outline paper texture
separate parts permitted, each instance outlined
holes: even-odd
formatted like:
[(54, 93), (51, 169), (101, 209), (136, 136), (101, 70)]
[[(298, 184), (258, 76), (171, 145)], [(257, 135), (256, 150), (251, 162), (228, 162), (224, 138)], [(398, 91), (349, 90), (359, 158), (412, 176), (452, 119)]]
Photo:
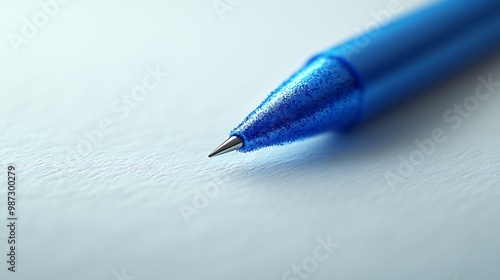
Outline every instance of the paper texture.
[[(393, 111), (345, 135), (327, 134), (285, 147), (267, 149), (250, 154), (232, 154), (208, 160), (207, 154), (227, 137), (228, 133), (276, 87), (314, 54), (363, 31), (370, 22), (383, 19), (392, 2), (378, 1), (76, 1), (44, 7), (36, 1), (2, 1), (0, 12), (0, 62), (0, 124), (1, 198), (0, 219), (0, 279), (101, 279), (106, 280), (191, 279), (499, 279), (500, 246), (500, 123), (500, 89), (494, 86), (492, 94), (474, 106), (474, 92), (483, 83), (477, 78), (500, 80), (499, 57), (493, 57)], [(16, 167), (16, 273), (8, 271), (7, 166)], [(465, 102), (475, 108), (464, 116), (446, 112)], [(401, 16), (424, 2), (400, 1)], [(436, 144), (433, 133), (445, 141)], [(36, 21), (35, 31), (28, 26)]]

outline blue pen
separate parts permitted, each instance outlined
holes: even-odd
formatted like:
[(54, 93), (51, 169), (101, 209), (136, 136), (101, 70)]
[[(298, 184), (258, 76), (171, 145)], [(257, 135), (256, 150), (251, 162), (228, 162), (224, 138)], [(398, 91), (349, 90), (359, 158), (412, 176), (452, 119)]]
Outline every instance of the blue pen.
[(346, 42), (314, 57), (300, 70), (276, 90), (238, 126), (230, 133), (230, 137), (209, 155), (210, 157), (237, 150), (247, 152), (270, 146), (281, 145), (332, 130), (344, 130), (354, 126), (413, 94), (423, 91), (431, 85), (447, 77), (498, 48), (500, 44), (500, 0), (443, 0), (392, 23), (380, 29)]

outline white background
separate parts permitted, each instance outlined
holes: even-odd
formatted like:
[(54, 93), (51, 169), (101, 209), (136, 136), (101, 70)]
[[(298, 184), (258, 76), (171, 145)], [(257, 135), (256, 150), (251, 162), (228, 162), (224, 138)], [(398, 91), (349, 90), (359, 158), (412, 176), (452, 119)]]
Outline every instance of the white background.
[[(234, 8), (220, 17), (210, 0), (184, 1), (73, 1), (64, 5), (17, 51), (10, 41), (12, 34), (22, 35), (23, 17), (31, 21), (42, 9), (36, 0), (0, 0), (0, 158), (1, 164), (0, 279), (91, 279), (95, 280), (210, 279), (281, 279), (287, 270), (313, 256), (319, 238), (332, 240), (341, 245), (309, 274), (307, 279), (388, 280), (499, 279), (500, 239), (500, 98), (497, 91), (454, 131), (442, 114), (474, 93), (480, 75), (500, 77), (499, 56), (492, 57), (393, 111), (345, 135), (328, 134), (284, 147), (271, 148), (250, 154), (232, 154), (208, 160), (207, 155), (270, 92), (314, 54), (354, 35), (375, 17), (370, 13), (387, 9), (388, 0), (352, 1), (232, 1)], [(17, 167), (18, 208), (17, 273), (7, 272), (6, 165)], [(406, 158), (417, 148), (413, 140), (429, 138), (436, 127), (446, 130), (447, 140), (391, 188), (385, 177), (388, 171), (399, 175), (400, 155)], [(158, 68), (170, 74), (126, 115), (113, 110), (111, 105), (125, 106), (120, 100), (149, 75), (147, 68)], [(112, 131), (98, 136), (91, 145), (85, 135), (107, 120), (112, 121)], [(401, 0), (402, 15), (424, 2)], [(185, 219), (179, 210), (193, 207), (197, 212)], [(207, 189), (215, 193), (206, 201), (197, 197)]]

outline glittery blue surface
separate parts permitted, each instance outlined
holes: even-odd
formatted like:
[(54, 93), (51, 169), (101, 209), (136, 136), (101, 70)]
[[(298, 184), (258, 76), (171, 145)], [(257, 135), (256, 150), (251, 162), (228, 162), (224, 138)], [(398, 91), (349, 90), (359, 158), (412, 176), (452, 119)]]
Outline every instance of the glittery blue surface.
[(354, 74), (341, 62), (334, 58), (321, 56), (312, 60), (302, 69), (277, 89), (269, 95), (267, 99), (230, 133), (241, 137), (244, 141), (244, 147), (239, 151), (247, 152), (274, 145), (281, 145), (318, 134), (329, 130), (346, 128), (356, 122), (360, 114), (362, 99), (361, 88)]
[[(416, 93), (422, 91), (498, 48), (500, 44), (500, 0), (446, 0), (401, 19), (373, 32), (347, 42), (323, 53), (312, 60), (301, 70), (276, 90), (230, 134), (242, 137), (245, 145), (240, 151), (247, 152), (268, 146), (285, 144), (329, 130), (337, 130), (346, 128), (375, 115)], [(449, 14), (455, 15), (454, 19), (442, 20)]]

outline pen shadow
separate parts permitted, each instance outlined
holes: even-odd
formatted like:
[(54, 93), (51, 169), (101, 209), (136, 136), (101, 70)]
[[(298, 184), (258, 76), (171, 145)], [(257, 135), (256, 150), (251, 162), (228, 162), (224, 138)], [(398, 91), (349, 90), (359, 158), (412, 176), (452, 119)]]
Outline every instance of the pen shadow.
[[(447, 110), (452, 109), (454, 104), (462, 104), (465, 98), (475, 93), (476, 88), (479, 83), (478, 77), (482, 76), (486, 78), (491, 74), (498, 72), (498, 65), (500, 65), (500, 53), (497, 53), (450, 78), (436, 86), (431, 87), (425, 93), (419, 94), (392, 109), (350, 131), (341, 133), (329, 133), (318, 141), (314, 141), (312, 145), (300, 145), (299, 151), (295, 151), (290, 155), (284, 155), (277, 151), (276, 157), (269, 156), (263, 161), (255, 160), (247, 170), (241, 170), (248, 176), (273, 176), (277, 174), (294, 174), (297, 170), (316, 169), (320, 166), (336, 165), (345, 161), (364, 161), (370, 158), (374, 158), (392, 149), (402, 148), (417, 139), (430, 138), (434, 129), (439, 128), (445, 128), (451, 125), (444, 122), (443, 115)], [(413, 145), (413, 149), (417, 148)]]

